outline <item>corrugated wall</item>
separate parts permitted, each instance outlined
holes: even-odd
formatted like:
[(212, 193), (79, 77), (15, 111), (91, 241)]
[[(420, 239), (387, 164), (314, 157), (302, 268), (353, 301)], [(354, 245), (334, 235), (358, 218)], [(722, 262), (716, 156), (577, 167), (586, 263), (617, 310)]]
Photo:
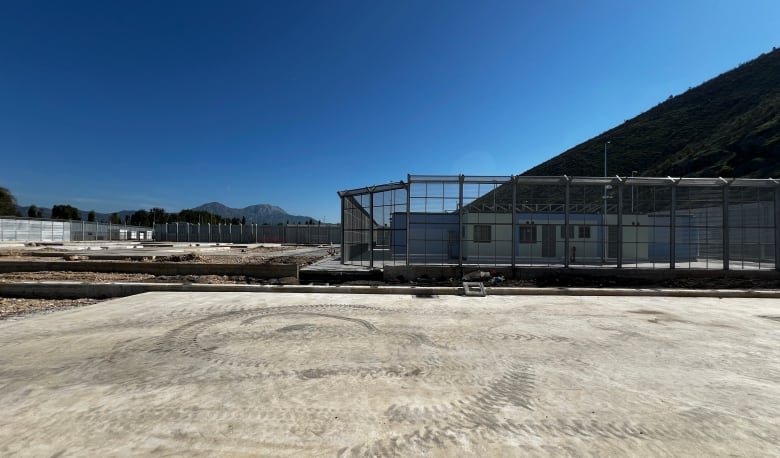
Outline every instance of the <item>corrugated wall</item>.
[(13, 242), (51, 242), (129, 240), (152, 240), (152, 228), (146, 227), (118, 225), (98, 222), (51, 220), (47, 219), (18, 218), (0, 218), (0, 241)]

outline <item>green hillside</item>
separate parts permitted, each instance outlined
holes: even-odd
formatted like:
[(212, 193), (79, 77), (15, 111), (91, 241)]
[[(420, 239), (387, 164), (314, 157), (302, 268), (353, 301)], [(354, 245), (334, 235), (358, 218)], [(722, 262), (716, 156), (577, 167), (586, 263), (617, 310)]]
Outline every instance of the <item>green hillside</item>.
[(776, 49), (677, 96), (672, 97), (646, 112), (523, 173), (529, 176), (557, 175), (582, 176), (603, 176), (603, 153), (605, 142), (610, 141), (608, 153), (608, 175), (630, 175), (633, 170), (644, 176), (706, 177), (744, 177), (759, 178), (780, 177), (780, 49)]

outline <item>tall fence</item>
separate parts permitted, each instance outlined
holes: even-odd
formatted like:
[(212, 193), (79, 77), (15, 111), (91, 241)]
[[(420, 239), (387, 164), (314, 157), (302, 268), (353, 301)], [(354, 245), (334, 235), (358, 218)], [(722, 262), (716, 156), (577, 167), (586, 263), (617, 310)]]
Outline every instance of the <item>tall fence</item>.
[(27, 218), (1, 217), (0, 222), (0, 241), (9, 241), (26, 242), (30, 241), (49, 242), (94, 241), (152, 240), (152, 228), (148, 227), (112, 224), (108, 223), (70, 220), (59, 220)]
[(288, 224), (272, 226), (268, 225), (249, 224), (245, 225), (219, 224), (166, 223), (155, 225), (155, 239), (161, 241), (207, 243), (279, 243), (302, 244), (340, 244), (342, 239), (341, 225), (329, 224), (307, 225), (294, 225)]
[(780, 181), (769, 179), (676, 178), (636, 177), (533, 177), (411, 176), (406, 181), (340, 192), (343, 230), (342, 263), (369, 266), (428, 264), (441, 265), (591, 267), (697, 269), (780, 269)]

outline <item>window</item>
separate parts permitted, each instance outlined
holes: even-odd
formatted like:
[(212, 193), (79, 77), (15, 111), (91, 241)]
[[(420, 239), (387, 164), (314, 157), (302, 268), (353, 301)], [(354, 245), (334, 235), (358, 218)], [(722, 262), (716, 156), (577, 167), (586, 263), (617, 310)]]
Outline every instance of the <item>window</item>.
[[(573, 240), (574, 236), (574, 226), (569, 224), (568, 228), (569, 228), (568, 232), (569, 234), (568, 238)], [(566, 226), (565, 225), (561, 225), (560, 228), (560, 235), (561, 239), (565, 239), (567, 237), (565, 236), (566, 230), (565, 231)]]
[(491, 242), (491, 225), (474, 225), (474, 243), (487, 243)]
[(519, 225), (519, 243), (533, 243), (537, 242), (536, 229), (535, 225)]
[(590, 226), (579, 226), (578, 229), (578, 238), (590, 238), (591, 236)]

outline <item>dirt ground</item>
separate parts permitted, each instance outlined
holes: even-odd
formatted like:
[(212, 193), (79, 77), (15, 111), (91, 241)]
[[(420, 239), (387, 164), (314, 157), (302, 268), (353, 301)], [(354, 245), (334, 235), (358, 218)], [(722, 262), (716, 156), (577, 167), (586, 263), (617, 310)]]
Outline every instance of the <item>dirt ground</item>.
[(89, 299), (85, 298), (79, 299), (64, 299), (60, 300), (42, 299), (10, 298), (0, 297), (0, 320), (6, 319), (10, 317), (18, 317), (34, 313), (43, 313), (58, 310), (64, 310), (97, 303), (102, 301), (95, 299)]
[[(177, 254), (165, 256), (159, 256), (137, 259), (128, 257), (127, 261), (142, 262), (180, 262), (210, 264), (282, 264), (297, 263), (301, 266), (309, 265), (323, 258), (323, 255), (286, 255), (282, 253), (294, 249), (290, 247), (258, 247), (231, 254), (211, 254), (189, 253), (181, 255)], [(59, 250), (53, 250), (47, 248), (33, 252), (14, 250), (0, 250), (0, 260), (15, 261), (44, 261), (61, 260), (74, 261), (89, 260), (95, 262), (114, 262), (115, 260), (103, 260), (98, 257), (90, 257), (90, 253), (78, 254), (65, 254), (61, 256), (53, 256), (62, 252)]]
[(47, 315), (0, 321), (0, 387), (0, 456), (284, 456), (319, 457), (414, 456), (441, 457), (558, 456), (773, 456), (780, 445), (780, 325), (778, 300), (648, 297), (502, 296), (485, 297), (292, 293), (288, 294), (157, 292), (132, 296)]
[[(780, 289), (780, 280), (761, 278), (740, 278), (734, 277), (654, 279), (646, 278), (628, 278), (615, 276), (593, 277), (570, 275), (563, 277), (551, 274), (545, 277), (524, 280), (494, 277), (484, 279), (487, 286), (517, 287), (586, 287), (595, 288), (614, 287), (707, 289)], [(69, 281), (99, 283), (107, 282), (151, 282), (225, 284), (294, 284), (296, 279), (262, 279), (244, 276), (198, 275), (159, 276), (142, 274), (52, 271), (0, 273), (0, 282), (49, 281)], [(283, 264), (296, 263), (301, 267), (317, 262), (326, 256), (319, 254), (295, 254), (296, 247), (285, 246), (261, 247), (243, 249), (226, 254), (220, 253), (189, 253), (136, 260), (136, 262), (181, 262), (209, 264)], [(64, 300), (12, 299), (0, 297), (0, 319), (41, 311), (49, 311), (59, 308), (66, 308), (98, 302), (92, 299)], [(447, 286), (461, 286), (461, 279), (451, 278), (431, 278), (423, 276), (413, 279), (401, 279), (391, 282), (361, 280), (344, 282), (348, 285), (373, 285), (396, 284)], [(0, 250), (0, 260), (50, 261), (58, 258), (51, 256), (63, 250), (55, 248), (44, 248), (35, 251), (23, 250)], [(59, 257), (77, 262), (87, 257), (80, 255), (66, 255)]]
[[(198, 283), (215, 284), (291, 284), (298, 281), (290, 278), (274, 279), (262, 279), (244, 276), (202, 275), (157, 276), (146, 274), (52, 271), (0, 273), (0, 283), (40, 281), (64, 281), (97, 283), (130, 282)], [(180, 262), (210, 264), (287, 264), (296, 263), (300, 266), (309, 265), (323, 258), (323, 255), (290, 254), (297, 248), (292, 246), (279, 246), (267, 247), (262, 246), (239, 250), (230, 254), (196, 253), (189, 253), (181, 255), (157, 256), (153, 259), (139, 259), (134, 262)], [(0, 297), (0, 320), (41, 312), (48, 312), (59, 309), (66, 309), (101, 302), (94, 299), (59, 300)], [(52, 256), (63, 252), (62, 248), (47, 247), (33, 251), (20, 249), (0, 250), (0, 260), (17, 261), (40, 261), (67, 260), (76, 262), (87, 259), (90, 253), (72, 255)], [(93, 258), (89, 261), (99, 262), (102, 260)], [(108, 259), (104, 262), (114, 262)]]

